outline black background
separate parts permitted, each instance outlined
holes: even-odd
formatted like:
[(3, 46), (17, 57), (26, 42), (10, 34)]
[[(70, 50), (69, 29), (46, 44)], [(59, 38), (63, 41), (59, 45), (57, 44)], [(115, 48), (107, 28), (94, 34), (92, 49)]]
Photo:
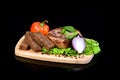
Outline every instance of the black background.
[[(40, 10), (39, 12), (33, 11), (31, 14), (31, 11), (21, 11), (12, 12), (5, 16), (6, 17), (4, 20), (5, 23), (3, 24), (7, 24), (7, 27), (4, 27), (4, 31), (8, 32), (1, 36), (6, 39), (2, 39), (5, 43), (2, 47), (2, 59), (3, 63), (2, 68), (1, 68), (3, 72), (2, 74), (4, 74), (8, 76), (11, 75), (10, 78), (13, 79), (29, 79), (31, 80), (44, 78), (44, 79), (48, 78), (51, 79), (55, 78), (54, 76), (61, 78), (59, 79), (67, 78), (80, 79), (84, 79), (88, 78), (89, 79), (93, 79), (96, 77), (104, 78), (105, 77), (109, 77), (105, 75), (108, 74), (113, 75), (109, 73), (110, 70), (113, 71), (113, 66), (112, 62), (111, 57), (112, 54), (110, 52), (108, 53), (105, 52), (105, 37), (104, 14), (104, 9), (102, 8), (81, 8), (77, 9), (64, 9), (58, 10), (60, 9)], [(36, 21), (44, 21), (42, 20), (47, 20), (49, 21), (48, 25), (50, 26), (50, 30), (51, 29), (61, 26), (67, 25), (71, 25), (80, 30), (83, 36), (85, 37), (92, 38), (96, 40), (100, 43), (101, 51), (99, 54), (94, 57), (94, 59), (96, 63), (88, 68), (86, 69), (81, 70), (77, 71), (69, 71), (66, 69), (57, 67), (57, 68), (52, 67), (48, 69), (40, 70), (39, 69), (35, 70), (35, 66), (34, 68), (29, 68), (25, 63), (17, 61), (15, 58), (14, 49), (17, 42), (26, 31), (30, 29), (31, 24)], [(21, 12), (20, 14), (18, 13)]]

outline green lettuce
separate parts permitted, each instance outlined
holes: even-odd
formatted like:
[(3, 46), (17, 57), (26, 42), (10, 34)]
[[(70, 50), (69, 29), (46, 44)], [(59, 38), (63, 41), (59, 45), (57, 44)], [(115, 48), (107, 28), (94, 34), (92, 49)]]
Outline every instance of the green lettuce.
[(91, 55), (92, 54), (98, 54), (101, 50), (99, 46), (99, 43), (95, 40), (87, 38), (85, 38), (86, 47), (84, 51), (83, 50), (83, 54)]
[(61, 33), (65, 35), (67, 39), (71, 40), (72, 39), (79, 34), (77, 30), (72, 26), (64, 26), (61, 32)]
[(43, 53), (53, 54), (56, 55), (60, 55), (71, 56), (75, 56), (79, 55), (77, 51), (76, 51), (72, 48), (71, 47), (65, 48), (60, 48), (56, 47), (49, 50), (48, 50), (43, 47), (42, 50)]

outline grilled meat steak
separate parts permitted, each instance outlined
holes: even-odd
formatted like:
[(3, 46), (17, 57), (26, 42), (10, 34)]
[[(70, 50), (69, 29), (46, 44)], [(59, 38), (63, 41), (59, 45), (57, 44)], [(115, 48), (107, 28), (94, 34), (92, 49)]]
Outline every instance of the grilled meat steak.
[(54, 47), (55, 45), (53, 42), (41, 33), (39, 32), (35, 32), (30, 34), (34, 41), (41, 46), (43, 46), (47, 49), (50, 49)]
[(54, 47), (55, 45), (50, 39), (42, 34), (43, 33), (38, 32), (34, 32), (26, 31), (25, 36), (25, 38), (21, 44), (19, 48), (19, 49), (26, 50), (30, 47), (32, 49), (37, 52), (40, 51), (41, 51), (41, 47), (43, 46), (47, 49), (50, 49)]
[(24, 50), (28, 50), (29, 49), (29, 45), (25, 42), (25, 38), (20, 45), (19, 49)]
[(25, 33), (25, 41), (30, 47), (32, 49), (37, 52), (37, 51), (41, 51), (41, 46), (36, 43), (32, 38), (31, 36), (32, 32), (28, 31)]
[(67, 48), (69, 45), (69, 40), (64, 36), (66, 35), (61, 34), (62, 28), (57, 28), (55, 29), (54, 29), (48, 32), (48, 35), (47, 35), (50, 40), (53, 41), (53, 42), (57, 47), (62, 48)]

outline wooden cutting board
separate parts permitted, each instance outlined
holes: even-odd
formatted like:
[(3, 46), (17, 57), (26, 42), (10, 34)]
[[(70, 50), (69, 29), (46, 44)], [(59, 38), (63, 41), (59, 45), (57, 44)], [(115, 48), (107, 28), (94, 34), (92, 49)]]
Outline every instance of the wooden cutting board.
[(31, 59), (40, 60), (54, 62), (62, 63), (75, 64), (86, 64), (90, 62), (94, 56), (95, 55), (86, 55), (82, 54), (82, 55), (76, 58), (75, 57), (71, 57), (57, 56), (51, 54), (51, 55), (46, 54), (42, 54), (42, 52), (34, 52), (32, 49), (28, 50), (20, 50), (19, 47), (23, 40), (24, 40), (25, 36), (23, 35), (17, 43), (15, 47), (15, 55), (18, 56)]

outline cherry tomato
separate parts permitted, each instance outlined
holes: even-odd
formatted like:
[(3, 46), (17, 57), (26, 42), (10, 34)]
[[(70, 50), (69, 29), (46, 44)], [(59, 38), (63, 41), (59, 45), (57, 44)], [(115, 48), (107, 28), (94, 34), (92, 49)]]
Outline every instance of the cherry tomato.
[(44, 22), (49, 22), (46, 20), (42, 22), (33, 22), (30, 29), (31, 32), (40, 32), (45, 35), (47, 35), (49, 31), (49, 26)]

